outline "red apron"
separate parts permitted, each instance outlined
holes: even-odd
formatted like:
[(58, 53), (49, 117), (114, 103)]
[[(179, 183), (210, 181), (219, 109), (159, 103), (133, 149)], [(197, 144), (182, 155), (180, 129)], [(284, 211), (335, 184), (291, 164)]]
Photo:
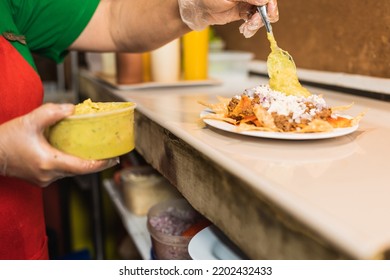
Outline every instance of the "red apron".
[[(42, 189), (29, 183), (19, 179), (0, 176), (0, 259), (48, 259), (47, 241), (44, 218), (42, 193)], [(43, 87), (39, 76), (33, 68), (5, 38), (0, 35), (0, 124), (14, 118), (30, 112), (42, 104), (43, 92)]]

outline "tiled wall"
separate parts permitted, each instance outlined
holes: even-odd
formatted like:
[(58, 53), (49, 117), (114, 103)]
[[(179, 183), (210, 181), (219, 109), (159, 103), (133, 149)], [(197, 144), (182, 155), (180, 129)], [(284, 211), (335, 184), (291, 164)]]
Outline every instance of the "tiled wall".
[[(279, 46), (290, 53), (296, 62), (297, 67), (301, 68), (350, 73), (372, 76), (390, 78), (390, 0), (367, 1), (357, 0), (346, 0), (340, 1), (332, 0), (279, 0), (280, 20), (273, 25), (274, 34)], [(255, 53), (257, 59), (265, 60), (269, 52), (269, 46), (264, 28), (251, 39), (246, 39), (237, 31), (241, 21), (223, 26), (216, 26), (214, 31), (225, 40), (227, 49), (247, 50)]]

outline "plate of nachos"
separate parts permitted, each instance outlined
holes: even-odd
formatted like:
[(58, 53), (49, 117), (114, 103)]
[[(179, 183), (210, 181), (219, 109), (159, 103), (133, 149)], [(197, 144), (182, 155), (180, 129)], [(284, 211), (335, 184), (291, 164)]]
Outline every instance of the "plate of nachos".
[(359, 123), (364, 114), (362, 113), (355, 117), (350, 116), (342, 113), (351, 108), (353, 104), (341, 106), (333, 107), (328, 106), (324, 98), (320, 95), (312, 94), (308, 96), (301, 96), (289, 95), (273, 90), (267, 85), (258, 85), (260, 86), (245, 90), (241, 95), (237, 95), (231, 98), (222, 97), (218, 97), (218, 103), (212, 104), (200, 101), (198, 102), (207, 108), (200, 113), (201, 119), (209, 126), (222, 130), (244, 135), (266, 138), (293, 140), (307, 140), (332, 138), (347, 135), (354, 132), (358, 129)]

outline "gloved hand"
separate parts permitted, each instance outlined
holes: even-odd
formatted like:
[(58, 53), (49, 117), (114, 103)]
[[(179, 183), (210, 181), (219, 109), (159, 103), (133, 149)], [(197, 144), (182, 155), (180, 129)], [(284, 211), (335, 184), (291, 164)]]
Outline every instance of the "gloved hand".
[(41, 186), (46, 186), (57, 179), (72, 175), (94, 173), (110, 167), (120, 162), (117, 158), (106, 160), (86, 160), (66, 154), (52, 147), (47, 141), (44, 135), (45, 129), (60, 120), (72, 114), (74, 106), (70, 104), (45, 104), (28, 114), (11, 120), (1, 125), (0, 126), (0, 175), (21, 178)]
[(240, 32), (247, 38), (248, 38), (254, 35), (258, 29), (264, 25), (259, 14), (257, 13), (256, 6), (259, 6), (267, 4), (267, 9), (270, 22), (276, 22), (279, 18), (277, 4), (277, 0), (178, 0), (180, 13), (182, 20), (193, 30), (201, 30), (205, 28), (209, 25), (220, 25), (242, 19), (246, 21), (240, 28)]

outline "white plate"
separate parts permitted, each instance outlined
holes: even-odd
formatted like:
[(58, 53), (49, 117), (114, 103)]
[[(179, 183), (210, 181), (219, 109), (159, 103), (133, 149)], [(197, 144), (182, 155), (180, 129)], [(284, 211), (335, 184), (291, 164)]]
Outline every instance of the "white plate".
[(211, 226), (209, 226), (197, 233), (191, 240), (189, 244), (188, 249), (190, 255), (193, 260), (241, 260), (242, 258), (237, 254), (227, 245), (221, 241), (213, 231)]
[[(210, 126), (224, 131), (232, 132), (238, 134), (252, 136), (256, 137), (277, 139), (290, 140), (309, 140), (322, 139), (333, 138), (342, 136), (347, 135), (352, 133), (358, 129), (358, 125), (346, 128), (337, 128), (332, 131), (328, 132), (302, 133), (280, 132), (254, 131), (238, 131), (236, 126), (220, 120), (208, 119), (203, 119), (204, 122)], [(203, 117), (209, 114), (214, 114), (208, 109), (206, 109), (201, 112), (200, 116)]]

